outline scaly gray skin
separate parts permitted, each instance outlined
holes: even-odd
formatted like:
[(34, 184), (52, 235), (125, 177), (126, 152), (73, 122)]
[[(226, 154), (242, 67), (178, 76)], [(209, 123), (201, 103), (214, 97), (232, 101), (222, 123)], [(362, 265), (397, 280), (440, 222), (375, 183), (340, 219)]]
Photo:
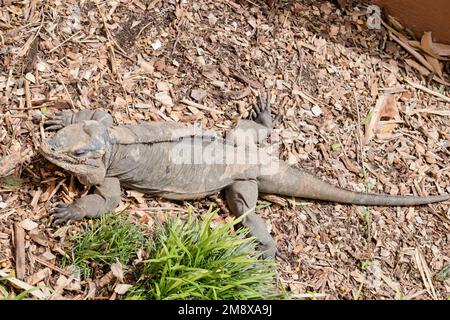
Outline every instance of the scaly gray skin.
[[(85, 110), (75, 113), (71, 111), (62, 112), (46, 123), (49, 129), (60, 129), (54, 136), (41, 142), (41, 153), (50, 161), (77, 176), (80, 182), (88, 186), (94, 186), (94, 193), (82, 197), (67, 206), (59, 202), (52, 212), (56, 224), (72, 220), (79, 220), (85, 217), (95, 218), (104, 213), (115, 209), (119, 204), (122, 186), (169, 199), (184, 200), (201, 198), (224, 190), (227, 203), (232, 213), (238, 216), (248, 213), (242, 222), (259, 241), (266, 257), (273, 257), (276, 252), (276, 244), (268, 232), (264, 220), (254, 213), (259, 193), (265, 193), (360, 205), (397, 206), (421, 205), (450, 199), (448, 194), (426, 197), (382, 195), (349, 191), (336, 187), (309, 174), (289, 166), (281, 160), (276, 160), (279, 169), (272, 173), (263, 172), (263, 166), (259, 163), (251, 163), (249, 156), (257, 150), (255, 145), (264, 141), (272, 128), (269, 99), (255, 107), (251, 114), (252, 120), (241, 120), (226, 140), (219, 138), (211, 139), (211, 135), (199, 134), (192, 128), (179, 132), (184, 126), (176, 123), (162, 122), (155, 122), (143, 125), (113, 126), (112, 116), (102, 110)], [(219, 152), (226, 146), (225, 156), (241, 154), (243, 149), (247, 150), (244, 163), (211, 163), (177, 163), (177, 154), (173, 151), (186, 144)]]

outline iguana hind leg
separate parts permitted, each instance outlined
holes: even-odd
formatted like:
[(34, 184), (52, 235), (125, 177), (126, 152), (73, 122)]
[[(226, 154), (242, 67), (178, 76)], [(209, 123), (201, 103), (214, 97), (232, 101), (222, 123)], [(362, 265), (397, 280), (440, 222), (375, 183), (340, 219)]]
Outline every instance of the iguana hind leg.
[(254, 103), (254, 107), (250, 113), (249, 118), (256, 123), (261, 125), (265, 127), (269, 132), (273, 129), (273, 122), (271, 112), (271, 105), (270, 100), (271, 98), (269, 90), (266, 95), (265, 100), (260, 93), (258, 96), (259, 103)]
[(255, 103), (254, 107), (250, 113), (250, 120), (240, 120), (236, 126), (227, 134), (227, 139), (237, 145), (242, 145), (250, 143), (262, 143), (269, 135), (272, 129), (272, 121), (270, 100), (270, 96), (269, 93), (264, 101), (259, 94), (259, 103)]
[(250, 180), (246, 181), (237, 181), (225, 189), (225, 194), (228, 206), (231, 212), (238, 217), (248, 212), (250, 212), (242, 219), (242, 224), (249, 229), (250, 236), (255, 236), (261, 244), (261, 248), (265, 257), (272, 258), (276, 255), (276, 244), (270, 235), (268, 231), (264, 220), (255, 213), (255, 209), (258, 196), (258, 187), (255, 180)]
[(56, 207), (51, 212), (55, 224), (60, 224), (72, 220), (81, 220), (85, 217), (96, 218), (102, 214), (115, 209), (118, 205), (120, 201), (120, 197), (121, 193), (119, 180), (116, 178), (105, 178), (104, 182), (101, 185), (95, 186), (95, 190), (93, 194), (90, 194), (80, 198), (67, 206), (62, 203), (58, 203)]

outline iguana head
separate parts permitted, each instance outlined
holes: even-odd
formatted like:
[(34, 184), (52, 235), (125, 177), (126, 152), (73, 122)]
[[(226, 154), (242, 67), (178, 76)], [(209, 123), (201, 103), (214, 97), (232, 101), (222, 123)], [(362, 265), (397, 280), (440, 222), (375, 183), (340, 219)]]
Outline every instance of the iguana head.
[(51, 162), (65, 169), (78, 177), (83, 184), (90, 185), (95, 185), (102, 182), (106, 173), (106, 169), (103, 161), (103, 157), (108, 147), (108, 134), (105, 126), (96, 121), (90, 120), (67, 126), (57, 132), (51, 137), (42, 141), (40, 151), (43, 156)]

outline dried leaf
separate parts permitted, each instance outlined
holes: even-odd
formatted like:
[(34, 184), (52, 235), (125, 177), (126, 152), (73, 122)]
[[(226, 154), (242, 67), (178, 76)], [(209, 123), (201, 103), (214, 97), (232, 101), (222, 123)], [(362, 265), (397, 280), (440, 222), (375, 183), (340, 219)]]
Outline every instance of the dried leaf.
[(122, 295), (126, 293), (132, 286), (133, 285), (125, 284), (117, 284), (114, 289), (114, 292), (120, 295)]
[(121, 282), (125, 281), (124, 280), (123, 265), (118, 261), (111, 265), (111, 271), (114, 276)]
[(30, 231), (38, 227), (38, 224), (30, 219), (28, 218), (20, 222), (20, 226), (24, 229), (28, 231)]
[(386, 120), (395, 120), (400, 121), (398, 108), (396, 104), (395, 95), (384, 95), (379, 97), (375, 106), (371, 112), (370, 118), (365, 127), (365, 135), (364, 139), (363, 144), (367, 144), (377, 133), (383, 134), (385, 135), (390, 133), (398, 126), (394, 123), (387, 123), (380, 120), (383, 118)]
[(72, 276), (68, 278), (64, 275), (60, 275), (56, 282), (57, 287), (58, 291), (62, 292), (62, 290), (75, 291), (77, 291), (81, 289), (81, 284), (80, 279), (77, 279), (73, 276)]
[(169, 92), (170, 90), (170, 83), (161, 81), (158, 81), (156, 85), (158, 90), (160, 91)]
[(350, 159), (344, 154), (340, 156), (340, 157), (344, 164), (347, 169), (351, 172), (356, 173), (354, 174), (359, 174), (361, 171), (361, 169)]
[(149, 62), (147, 61), (139, 55), (138, 58), (138, 63), (142, 71), (152, 74), (154, 71), (154, 66), (152, 62)]
[(288, 205), (288, 201), (285, 199), (279, 196), (270, 194), (264, 194), (266, 195), (262, 195), (261, 198), (277, 204), (281, 206), (286, 206)]
[(214, 26), (216, 23), (218, 19), (217, 18), (213, 13), (209, 13), (208, 18), (208, 22), (210, 26)]
[(14, 153), (4, 157), (0, 157), (0, 177), (5, 177), (10, 175), (13, 174), (15, 169), (20, 162), (21, 156), (20, 158), (20, 153)]
[(43, 62), (38, 62), (36, 65), (36, 69), (41, 72), (44, 72), (46, 70), (47, 66), (47, 64)]
[(126, 192), (128, 196), (133, 198), (140, 204), (141, 204), (145, 203), (144, 194), (140, 192), (133, 190), (127, 190)]
[(51, 269), (46, 267), (46, 268), (40, 270), (31, 276), (27, 281), (30, 285), (34, 285), (41, 281), (50, 276), (52, 272)]
[(169, 106), (173, 106), (173, 102), (171, 97), (169, 93), (167, 92), (159, 92), (155, 95), (155, 99), (164, 105)]
[(391, 37), (406, 50), (412, 55), (424, 66), (429, 70), (433, 72), (433, 68), (430, 64), (424, 57), (408, 44), (406, 40), (397, 37), (393, 34), (390, 34)]
[(44, 233), (39, 231), (35, 229), (31, 231), (30, 230), (29, 235), (32, 240), (40, 245), (45, 247), (49, 245), (48, 239), (46, 237)]
[(437, 43), (433, 43), (432, 45), (434, 52), (435, 52), (440, 56), (450, 56), (450, 45), (446, 44)]
[(193, 89), (190, 96), (195, 100), (200, 103), (202, 103), (203, 99), (206, 97), (207, 93), (205, 90), (201, 89)]
[(127, 104), (126, 100), (119, 96), (117, 96), (114, 102), (115, 106), (119, 109), (125, 108)]
[(36, 80), (33, 74), (32, 73), (28, 73), (25, 75), (25, 79), (26, 79), (32, 83), (34, 84), (36, 81)]
[[(424, 32), (424, 33), (421, 39), (421, 45), (428, 51), (434, 54), (436, 54), (433, 48), (433, 44), (431, 36), (431, 32)], [(438, 76), (442, 78), (442, 67), (437, 59), (428, 55), (425, 55), (425, 58), (429, 63), (432, 67), (434, 71)]]
[(112, 280), (114, 277), (113, 272), (111, 271), (109, 272), (101, 278), (100, 279), (98, 283), (98, 287), (102, 288), (109, 284)]
[(321, 109), (318, 105), (314, 105), (311, 109), (311, 113), (312, 112), (314, 116), (318, 116), (322, 114), (322, 110)]
[(420, 72), (422, 75), (427, 76), (430, 72), (429, 70), (418, 63), (414, 60), (407, 58), (404, 61), (409, 65)]
[(45, 299), (49, 296), (43, 292), (43, 291), (24, 282), (7, 273), (2, 270), (0, 270), (0, 277), (4, 278), (5, 280), (9, 282), (16, 287), (17, 287), (24, 290), (28, 290), (30, 295), (31, 295), (39, 299)]
[(160, 40), (158, 39), (154, 41), (151, 45), (154, 51), (155, 50), (160, 49), (162, 46), (162, 44)]

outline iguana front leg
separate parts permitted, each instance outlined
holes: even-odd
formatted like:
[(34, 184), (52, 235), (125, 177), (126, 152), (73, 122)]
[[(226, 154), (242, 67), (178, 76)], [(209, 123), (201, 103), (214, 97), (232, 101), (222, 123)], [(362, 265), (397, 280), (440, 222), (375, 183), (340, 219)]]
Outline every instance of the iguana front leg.
[(96, 218), (102, 214), (115, 209), (118, 205), (120, 201), (120, 184), (118, 178), (106, 178), (102, 184), (95, 186), (95, 190), (93, 194), (90, 194), (83, 197), (66, 206), (65, 204), (59, 203), (57, 205), (51, 212), (55, 224), (60, 224), (72, 220), (80, 220), (85, 217)]
[(97, 121), (103, 124), (106, 128), (112, 126), (113, 122), (112, 116), (108, 113), (102, 110), (95, 110), (88, 109), (75, 112), (71, 110), (65, 110), (58, 112), (49, 120), (45, 122), (46, 127), (48, 125), (47, 130), (58, 130), (62, 128), (71, 124), (80, 123), (86, 120), (93, 120)]

